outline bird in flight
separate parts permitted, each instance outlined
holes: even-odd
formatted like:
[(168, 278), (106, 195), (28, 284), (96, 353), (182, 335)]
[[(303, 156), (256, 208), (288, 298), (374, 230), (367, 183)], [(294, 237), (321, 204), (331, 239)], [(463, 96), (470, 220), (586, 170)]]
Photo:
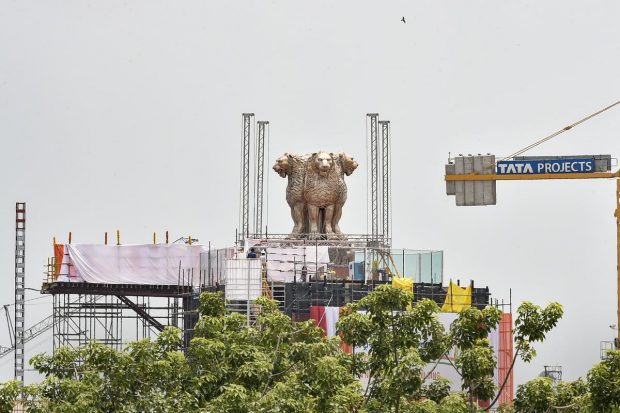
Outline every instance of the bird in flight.
[(407, 23), (406, 22), (404, 15), (401, 20), (403, 23)]

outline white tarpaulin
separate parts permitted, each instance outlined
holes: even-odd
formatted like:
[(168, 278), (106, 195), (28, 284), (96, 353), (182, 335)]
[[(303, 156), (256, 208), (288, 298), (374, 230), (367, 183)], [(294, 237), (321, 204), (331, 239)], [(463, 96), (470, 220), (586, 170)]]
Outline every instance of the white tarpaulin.
[(225, 296), (226, 300), (256, 300), (261, 294), (261, 273), (262, 265), (260, 259), (227, 259), (225, 266), (226, 271), (225, 290)]
[(295, 270), (297, 274), (297, 280), (300, 281), (301, 271), (305, 265), (308, 276), (315, 275), (317, 266), (326, 268), (329, 261), (328, 246), (297, 246), (299, 247), (281, 248), (266, 248), (267, 272), (269, 279), (276, 282), (292, 282)]
[(167, 285), (175, 285), (179, 283), (179, 263), (186, 276), (185, 284), (189, 284), (188, 279), (194, 270), (193, 285), (200, 285), (200, 253), (206, 251), (206, 247), (199, 245), (167, 244), (141, 245), (128, 245), (114, 246), (83, 244), (67, 244), (70, 259), (78, 274), (84, 282), (93, 283)]
[[(429, 379), (433, 381), (440, 377), (443, 377), (449, 379), (451, 383), (451, 391), (461, 391), (462, 379), (452, 365), (455, 361), (455, 350), (451, 349), (448, 353), (444, 354), (438, 364), (435, 366), (435, 363), (429, 363), (424, 370), (425, 374), (429, 374)], [(449, 331), (451, 324), (458, 318), (458, 314), (454, 313), (442, 313), (444, 312), (438, 314), (438, 319), (443, 325), (446, 331)], [(435, 368), (430, 374), (434, 366)]]

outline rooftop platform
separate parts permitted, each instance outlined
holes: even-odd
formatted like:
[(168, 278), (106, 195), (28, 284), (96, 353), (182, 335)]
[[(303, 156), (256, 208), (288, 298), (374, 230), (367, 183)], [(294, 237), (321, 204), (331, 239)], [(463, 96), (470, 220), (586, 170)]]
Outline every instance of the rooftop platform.
[(298, 246), (311, 245), (335, 247), (347, 247), (383, 249), (390, 249), (391, 240), (382, 236), (373, 236), (369, 234), (333, 234), (329, 237), (324, 234), (319, 234), (318, 237), (314, 234), (297, 234), (294, 238), (289, 234), (249, 234), (246, 239), (252, 242), (261, 241), (257, 246)]

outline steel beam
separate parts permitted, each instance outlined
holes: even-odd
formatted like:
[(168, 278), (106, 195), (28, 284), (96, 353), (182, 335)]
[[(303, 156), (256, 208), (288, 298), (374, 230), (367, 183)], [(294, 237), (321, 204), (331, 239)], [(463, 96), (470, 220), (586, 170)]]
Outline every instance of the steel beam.
[(165, 326), (157, 320), (146, 311), (136, 304), (131, 300), (125, 296), (119, 295), (115, 295), (119, 300), (130, 308), (146, 321), (152, 326), (160, 332), (162, 332)]
[(483, 175), (479, 174), (445, 175), (445, 181), (482, 181), (505, 180), (540, 180), (563, 179), (580, 179), (615, 178), (620, 178), (620, 170), (613, 173), (593, 172), (595, 173), (568, 173), (546, 174), (493, 174)]

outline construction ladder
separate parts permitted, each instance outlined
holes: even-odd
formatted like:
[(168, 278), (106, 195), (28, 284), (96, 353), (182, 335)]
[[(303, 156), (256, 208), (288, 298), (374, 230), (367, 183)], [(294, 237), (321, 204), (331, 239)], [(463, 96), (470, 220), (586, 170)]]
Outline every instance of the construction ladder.
[(15, 313), (14, 324), (15, 350), (14, 377), (23, 387), (24, 381), (24, 368), (25, 364), (24, 355), (25, 308), (25, 238), (26, 216), (26, 203), (16, 203), (16, 236), (15, 259)]

